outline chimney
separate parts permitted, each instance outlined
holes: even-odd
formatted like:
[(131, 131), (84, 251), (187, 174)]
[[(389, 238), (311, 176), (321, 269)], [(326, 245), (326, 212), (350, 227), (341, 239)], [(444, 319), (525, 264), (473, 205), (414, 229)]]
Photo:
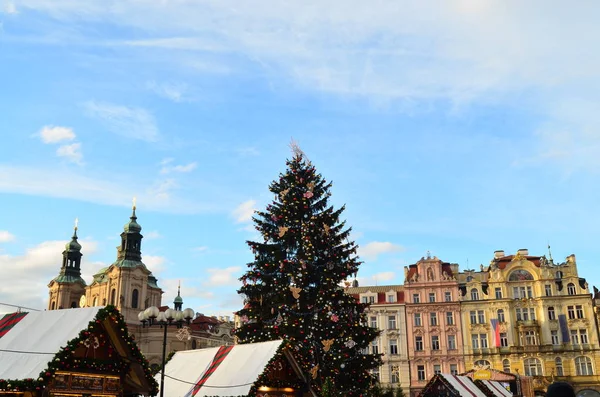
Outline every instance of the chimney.
[(527, 256), (529, 255), (528, 250), (529, 249), (520, 249), (516, 252), (519, 254), (523, 256)]
[(505, 256), (504, 250), (498, 250), (494, 251), (494, 258), (497, 259)]

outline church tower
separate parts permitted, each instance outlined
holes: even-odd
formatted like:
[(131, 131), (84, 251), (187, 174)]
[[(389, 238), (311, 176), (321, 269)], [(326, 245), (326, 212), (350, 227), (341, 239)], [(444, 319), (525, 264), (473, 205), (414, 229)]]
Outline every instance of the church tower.
[[(81, 246), (78, 242), (77, 229), (78, 231), (78, 222), (76, 219), (72, 240), (65, 245), (65, 249), (62, 254), (62, 265), (59, 275), (49, 283), (49, 302), (48, 309), (53, 310), (79, 307), (85, 292), (86, 283), (81, 277)], [(85, 306), (85, 297), (82, 302)]]

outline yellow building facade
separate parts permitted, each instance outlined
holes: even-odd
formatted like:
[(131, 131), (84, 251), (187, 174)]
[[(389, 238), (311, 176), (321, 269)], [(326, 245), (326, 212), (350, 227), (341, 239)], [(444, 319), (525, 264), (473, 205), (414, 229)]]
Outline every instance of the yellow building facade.
[(593, 301), (585, 279), (579, 277), (575, 256), (571, 255), (562, 263), (556, 265), (551, 257), (529, 255), (528, 250), (522, 249), (514, 255), (505, 255), (504, 251), (496, 251), (493, 259), (487, 267), (481, 266), (478, 271), (468, 269), (460, 273), (458, 278), (462, 325), (465, 365), (467, 369), (490, 368), (532, 377), (536, 395), (543, 395), (548, 385), (557, 380), (566, 381), (574, 385), (578, 396), (600, 396), (600, 362), (598, 330)]

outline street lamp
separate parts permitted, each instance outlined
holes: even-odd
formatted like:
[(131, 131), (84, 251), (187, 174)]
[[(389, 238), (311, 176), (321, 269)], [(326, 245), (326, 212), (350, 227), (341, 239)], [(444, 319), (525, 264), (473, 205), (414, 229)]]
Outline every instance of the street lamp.
[(167, 327), (172, 325), (181, 328), (185, 322), (185, 324), (189, 324), (194, 316), (194, 312), (190, 307), (182, 311), (180, 310), (167, 309), (166, 311), (162, 312), (156, 306), (152, 306), (139, 313), (138, 318), (142, 324), (142, 327), (157, 325), (161, 326), (164, 330), (163, 335), (162, 364), (160, 392), (160, 397), (163, 397), (164, 393), (165, 360), (166, 359)]

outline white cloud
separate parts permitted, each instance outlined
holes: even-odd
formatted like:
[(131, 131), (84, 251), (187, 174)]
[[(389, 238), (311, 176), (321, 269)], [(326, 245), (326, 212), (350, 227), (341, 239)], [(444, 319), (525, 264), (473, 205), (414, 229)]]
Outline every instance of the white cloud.
[(149, 231), (151, 232), (146, 232), (144, 233), (144, 237), (147, 239), (157, 239), (162, 237), (158, 231)]
[(83, 159), (83, 155), (81, 152), (81, 143), (74, 143), (67, 145), (61, 145), (56, 151), (57, 156), (66, 158), (69, 161), (81, 165)]
[(151, 187), (146, 190), (149, 195), (159, 202), (167, 204), (171, 199), (173, 190), (178, 187), (177, 182), (173, 179), (165, 179), (157, 182)]
[(207, 285), (216, 286), (222, 286), (226, 285), (230, 286), (239, 285), (239, 281), (238, 279), (241, 274), (241, 267), (230, 267), (223, 269), (215, 269), (217, 268), (208, 269), (208, 272), (210, 275)]
[(18, 12), (18, 11), (15, 4), (14, 3), (10, 1), (6, 1), (3, 8), (2, 12), (8, 14), (17, 14)]
[(13, 241), (15, 240), (15, 236), (9, 232), (8, 231), (0, 230), (0, 243), (4, 243)]
[(235, 149), (235, 151), (239, 154), (243, 156), (259, 156), (260, 154), (259, 150), (257, 148), (249, 146), (250, 147), (243, 147)]
[(67, 127), (59, 126), (45, 126), (40, 130), (39, 135), (43, 142), (47, 144), (73, 140), (76, 136), (74, 132), (71, 128)]
[(371, 276), (372, 280), (377, 284), (395, 279), (396, 275), (394, 272), (381, 272), (383, 273), (378, 273)]
[(180, 102), (185, 101), (190, 99), (185, 95), (188, 89), (186, 85), (182, 83), (158, 83), (154, 81), (150, 81), (146, 83), (147, 89), (155, 93), (160, 96), (168, 99), (175, 102)]
[(165, 269), (165, 265), (167, 261), (164, 256), (148, 255), (143, 255), (142, 261), (151, 272), (156, 275), (156, 274), (161, 273)]
[(232, 211), (232, 215), (236, 220), (237, 223), (244, 223), (252, 221), (252, 217), (255, 211), (256, 200), (247, 200), (241, 204)]
[[(48, 293), (47, 284), (59, 274), (62, 258), (61, 254), (68, 239), (63, 240), (46, 241), (27, 249), (22, 255), (0, 255), (0, 280), (11, 280), (4, 284), (0, 291), (0, 302), (42, 309), (46, 308)], [(82, 270), (90, 268), (90, 264), (85, 259), (97, 251), (97, 242), (88, 240), (81, 241), (84, 255), (81, 266)]]
[(199, 252), (205, 252), (209, 249), (208, 248), (207, 246), (200, 246), (192, 248), (192, 251)]
[(159, 137), (159, 131), (153, 116), (147, 110), (137, 107), (127, 107), (103, 102), (89, 101), (83, 104), (88, 115), (102, 122), (108, 129), (117, 134), (133, 139), (137, 139), (150, 142), (158, 141)]
[(170, 161), (166, 163), (165, 163), (161, 169), (159, 174), (167, 174), (175, 172), (176, 173), (188, 173), (192, 171), (197, 168), (197, 164), (196, 162), (192, 162), (184, 165), (167, 165), (172, 162)]
[(363, 246), (359, 246), (358, 253), (360, 257), (373, 261), (377, 260), (378, 256), (385, 253), (399, 252), (405, 250), (402, 246), (388, 242), (378, 242), (374, 241), (376, 242), (371, 242)]

